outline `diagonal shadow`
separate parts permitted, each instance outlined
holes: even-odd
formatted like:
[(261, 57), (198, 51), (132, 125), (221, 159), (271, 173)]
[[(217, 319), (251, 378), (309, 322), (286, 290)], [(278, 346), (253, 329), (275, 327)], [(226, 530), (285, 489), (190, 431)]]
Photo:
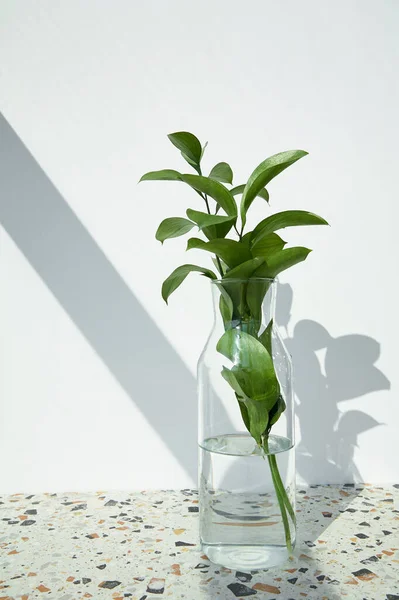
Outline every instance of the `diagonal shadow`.
[(197, 475), (197, 422), (195, 380), (181, 359), (137, 300), (125, 282), (27, 149), (4, 117), (0, 113), (0, 222), (32, 266), (120, 384), (163, 440), (194, 482)]

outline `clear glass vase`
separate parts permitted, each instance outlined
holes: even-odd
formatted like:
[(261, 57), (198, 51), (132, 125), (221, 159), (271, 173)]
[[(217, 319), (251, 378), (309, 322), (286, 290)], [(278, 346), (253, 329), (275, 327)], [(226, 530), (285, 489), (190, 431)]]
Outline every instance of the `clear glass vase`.
[(263, 279), (225, 279), (212, 282), (215, 319), (213, 328), (198, 364), (200, 536), (203, 551), (213, 563), (232, 569), (247, 570), (263, 569), (284, 563), (292, 552), (295, 542), (295, 488), (294, 413), (291, 360), (273, 320), (275, 307), (276, 281)]

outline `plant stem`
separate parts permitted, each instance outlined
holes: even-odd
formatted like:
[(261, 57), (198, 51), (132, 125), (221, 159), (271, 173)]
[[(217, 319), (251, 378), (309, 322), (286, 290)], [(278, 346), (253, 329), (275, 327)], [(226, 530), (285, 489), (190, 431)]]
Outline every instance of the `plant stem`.
[(206, 194), (204, 194), (204, 198), (206, 205), (208, 214), (211, 214), (209, 204), (208, 199)]
[(290, 516), (294, 525), (296, 524), (296, 516), (293, 508), (291, 503), (289, 499), (279, 471), (275, 455), (270, 455), (271, 462), (273, 463), (273, 467), (275, 471), (276, 479), (287, 510), (288, 510)]
[(223, 277), (223, 270), (220, 260), (218, 256), (216, 256), (216, 259), (220, 273), (221, 277)]
[[(264, 438), (263, 442), (264, 450), (266, 451), (270, 469), (275, 490), (282, 518), (284, 528), (286, 544), (289, 553), (291, 554), (293, 550), (292, 545), (290, 528), (287, 515), (285, 498), (286, 494), (278, 468), (276, 460), (274, 455), (269, 454), (269, 451), (267, 438)], [(287, 496), (288, 504), (289, 502), (288, 498)]]
[[(223, 270), (219, 257), (216, 255), (215, 255), (219, 270), (221, 277), (223, 277)], [(202, 194), (204, 195), (202, 196), (206, 204), (208, 214), (210, 215), (211, 214), (209, 205), (208, 198), (206, 194)]]
[(234, 228), (236, 232), (239, 237), (240, 242), (242, 238), (242, 236), (238, 230), (235, 224), (234, 227)]
[(275, 468), (271, 460), (270, 454), (268, 456), (268, 460), (271, 471), (274, 486), (277, 498), (279, 505), (284, 527), (285, 536), (286, 544), (288, 551), (291, 555), (292, 551), (291, 533), (286, 510), (283, 497), (279, 488), (275, 473)]

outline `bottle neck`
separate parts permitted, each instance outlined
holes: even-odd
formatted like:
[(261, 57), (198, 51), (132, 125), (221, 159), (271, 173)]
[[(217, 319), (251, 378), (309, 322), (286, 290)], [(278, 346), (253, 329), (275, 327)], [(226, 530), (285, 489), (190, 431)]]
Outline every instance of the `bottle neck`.
[(230, 280), (212, 281), (215, 326), (222, 325), (224, 329), (239, 329), (256, 337), (263, 328), (267, 326), (274, 317), (275, 311), (276, 281), (268, 279)]

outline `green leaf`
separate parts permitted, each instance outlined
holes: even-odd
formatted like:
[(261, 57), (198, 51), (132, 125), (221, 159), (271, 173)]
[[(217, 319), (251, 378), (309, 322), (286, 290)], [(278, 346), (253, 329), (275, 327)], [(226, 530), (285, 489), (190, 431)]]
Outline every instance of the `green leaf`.
[[(209, 238), (207, 239), (211, 239), (220, 238), (218, 239), (224, 238), (231, 229), (234, 223), (234, 220), (232, 224), (232, 222), (221, 223), (214, 226), (215, 231), (210, 232), (208, 228), (203, 230), (204, 234)], [(213, 237), (209, 237), (209, 233), (211, 233)]]
[(261, 221), (254, 230), (252, 236), (252, 244), (254, 245), (271, 233), (283, 228), (288, 227), (310, 225), (328, 225), (327, 221), (318, 215), (306, 211), (296, 210), (290, 210), (288, 211), (283, 211), (270, 216)]
[(206, 177), (197, 175), (183, 174), (181, 177), (183, 181), (195, 189), (213, 198), (229, 216), (237, 216), (237, 207), (233, 197), (228, 190), (222, 183)]
[(265, 329), (259, 337), (259, 340), (266, 349), (270, 355), (271, 357), (272, 355), (272, 339), (273, 323), (273, 319), (271, 319), (269, 323)]
[(206, 142), (205, 143), (202, 148), (201, 155), (201, 161), (205, 152), (205, 150), (208, 145), (208, 141)]
[(225, 275), (225, 279), (233, 278), (240, 279), (247, 279), (261, 266), (264, 261), (264, 259), (260, 257), (256, 257), (243, 262), (236, 267), (228, 271)]
[(267, 260), (254, 274), (257, 277), (277, 277), (278, 274), (301, 262), (303, 262), (312, 251), (308, 248), (304, 248), (301, 246), (295, 246), (292, 248), (287, 248), (271, 255)]
[(210, 215), (207, 213), (202, 212), (191, 209), (187, 209), (186, 213), (190, 220), (198, 225), (199, 229), (202, 230), (207, 227), (220, 224), (229, 223), (232, 225), (236, 221), (236, 217), (228, 216)]
[(237, 396), (243, 399), (246, 399), (246, 395), (242, 389), (241, 388), (236, 378), (234, 373), (229, 369), (225, 367), (223, 367), (222, 372), (221, 371), (222, 376), (229, 384), (235, 392)]
[(250, 432), (250, 420), (247, 408), (244, 401), (240, 400), (239, 396), (236, 393), (236, 397), (238, 401), (241, 414), (244, 423), (247, 430)]
[[(271, 281), (262, 279), (252, 278), (248, 282), (246, 293), (246, 301), (254, 321), (257, 326), (256, 333), (258, 332), (261, 324), (262, 316), (262, 306), (263, 300), (271, 284)], [(256, 277), (257, 270), (253, 274)]]
[(221, 296), (219, 300), (219, 309), (225, 326), (226, 328), (231, 321), (232, 319), (232, 311), (233, 313), (232, 302), (230, 298), (230, 307), (223, 296)]
[(223, 378), (228, 382), (231, 387), (235, 392), (237, 400), (238, 400), (242, 418), (247, 429), (251, 434), (259, 445), (261, 444), (261, 437), (265, 432), (269, 423), (269, 409), (270, 403), (266, 400), (254, 400), (246, 396), (245, 392), (242, 389), (233, 371), (223, 367), (222, 374)]
[(280, 394), (277, 400), (277, 401), (272, 408), (269, 413), (269, 417), (268, 430), (270, 431), (271, 428), (277, 421), (286, 408), (286, 404), (283, 398)]
[(251, 245), (251, 241), (252, 231), (248, 232), (244, 235), (243, 235), (241, 239), (241, 243), (245, 244), (245, 245), (249, 246)]
[(199, 165), (201, 159), (202, 149), (201, 144), (197, 138), (192, 134), (188, 132), (178, 132), (167, 135), (172, 144), (180, 150), (183, 156), (192, 166)]
[(139, 183), (142, 181), (166, 180), (181, 180), (181, 174), (175, 170), (169, 169), (162, 170), (149, 172), (145, 174), (140, 178)]
[(244, 245), (237, 241), (228, 239), (216, 239), (206, 242), (197, 238), (189, 238), (187, 246), (187, 250), (194, 249), (192, 248), (201, 249), (213, 253), (220, 257), (231, 269), (236, 266), (245, 261), (251, 256), (249, 249)]
[(166, 219), (162, 221), (157, 230), (155, 238), (162, 243), (167, 239), (170, 238), (178, 237), (185, 234), (192, 229), (195, 225), (194, 223), (184, 218), (176, 217), (172, 217)]
[(233, 278), (231, 279), (227, 278), (225, 273), (220, 284), (224, 288), (231, 299), (233, 308), (232, 313), (232, 320), (241, 321), (246, 312), (247, 307), (246, 304), (246, 292), (247, 282), (240, 279), (238, 281)]
[(221, 283), (215, 283), (217, 286), (221, 294), (219, 302), (219, 308), (225, 325), (232, 321), (233, 315), (233, 303), (231, 298)]
[[(224, 273), (227, 269), (228, 268), (226, 264), (220, 259), (215, 258), (217, 257), (212, 257), (212, 261), (216, 269), (222, 278), (224, 274)], [(222, 268), (222, 272), (220, 272), (219, 266), (219, 262)]]
[(233, 173), (231, 168), (229, 164), (225, 162), (220, 162), (214, 166), (209, 174), (209, 178), (225, 183), (232, 184), (233, 177)]
[(310, 249), (302, 247), (293, 247), (279, 251), (270, 256), (266, 261), (254, 274), (257, 277), (269, 277), (274, 278), (281, 272), (305, 260), (311, 251)]
[[(230, 190), (230, 192), (233, 196), (237, 195), (242, 194), (245, 188), (245, 184), (243, 184), (235, 187)], [(262, 189), (257, 193), (257, 197), (258, 196), (269, 202), (269, 194), (267, 190), (266, 189)]]
[(251, 252), (254, 257), (259, 256), (267, 258), (272, 254), (277, 251), (282, 250), (286, 243), (282, 238), (275, 233), (271, 233), (258, 241), (258, 242), (252, 245)]
[(186, 160), (186, 162), (196, 170), (199, 175), (201, 175), (201, 169), (199, 164), (192, 160), (185, 154), (182, 151), (181, 153), (182, 157)]
[(260, 446), (262, 443), (262, 437), (267, 430), (269, 419), (269, 405), (267, 401), (255, 401), (249, 398), (245, 403), (249, 420), (249, 428), (252, 436)]
[(293, 150), (279, 153), (268, 158), (257, 166), (249, 178), (242, 195), (240, 211), (243, 227), (246, 222), (246, 213), (259, 191), (263, 188), (277, 175), (301, 158), (307, 155), (307, 152), (300, 150)]
[(231, 221), (226, 221), (225, 223), (221, 223), (207, 227), (203, 228), (203, 232), (208, 240), (221, 239), (225, 237), (230, 230), (233, 225)]
[(186, 251), (193, 249), (203, 249), (203, 247), (202, 246), (208, 244), (205, 241), (198, 238), (193, 237), (188, 239), (187, 244)]
[(232, 361), (234, 365), (231, 370), (234, 374), (235, 378), (246, 397), (256, 401), (266, 401), (271, 409), (278, 396), (279, 392), (279, 384), (275, 373), (272, 359), (270, 355), (261, 343), (252, 336), (238, 329), (229, 329), (223, 335), (218, 342), (216, 350)]
[(181, 284), (185, 279), (190, 272), (199, 272), (207, 277), (211, 279), (217, 279), (216, 275), (210, 270), (205, 268), (202, 268), (196, 265), (189, 264), (185, 264), (175, 269), (163, 283), (162, 288), (162, 297), (167, 304), (169, 297)]

